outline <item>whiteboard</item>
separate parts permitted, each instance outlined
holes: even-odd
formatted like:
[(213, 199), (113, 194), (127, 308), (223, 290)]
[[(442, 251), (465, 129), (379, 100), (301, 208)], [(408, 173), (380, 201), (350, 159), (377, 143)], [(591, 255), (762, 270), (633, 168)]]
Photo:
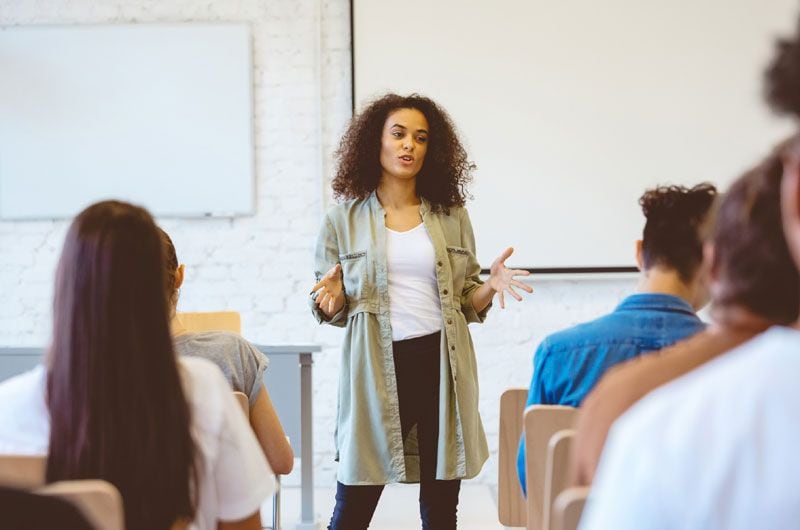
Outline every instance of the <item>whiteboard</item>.
[(250, 29), (242, 24), (135, 25), (6, 27), (0, 30), (0, 215), (4, 219), (70, 218), (87, 205), (100, 199), (117, 198), (142, 204), (158, 215), (179, 216), (252, 214), (254, 210), (254, 171)]
[(692, 184), (707, 180), (724, 187), (758, 159), (792, 128), (771, 116), (761, 98), (761, 74), (771, 55), (776, 34), (791, 34), (797, 16), (797, 0), (547, 0), (499, 0), (483, 2), (407, 0), (399, 11), (394, 3), (353, 0), (353, 31), (354, 103), (358, 111), (369, 98), (386, 91), (423, 93), (441, 103), (454, 119), (478, 168), (472, 190), (475, 199), (468, 206), (474, 226), (480, 263), (486, 268), (507, 244), (517, 249), (509, 264), (533, 268), (587, 269), (634, 266), (634, 241), (641, 236), (644, 220), (637, 201), (646, 188), (665, 183)]

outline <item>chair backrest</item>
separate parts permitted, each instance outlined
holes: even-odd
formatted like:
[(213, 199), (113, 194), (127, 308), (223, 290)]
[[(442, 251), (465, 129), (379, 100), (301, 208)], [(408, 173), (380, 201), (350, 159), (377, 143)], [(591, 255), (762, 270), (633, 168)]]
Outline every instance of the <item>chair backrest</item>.
[(12, 455), (0, 455), (0, 484), (5, 486), (14, 487), (22, 489), (29, 489), (45, 485), (46, 461), (46, 456)]
[(561, 430), (573, 427), (577, 417), (577, 409), (573, 407), (554, 405), (532, 405), (525, 410), (523, 423), (526, 447), (525, 461), (527, 493), (526, 506), (528, 530), (547, 530), (542, 527), (544, 515), (544, 491), (546, 474), (545, 470), (548, 444), (552, 435)]
[(513, 388), (505, 391), (500, 397), (498, 466), (498, 496), (497, 501), (499, 522), (506, 527), (525, 527), (526, 523), (525, 499), (523, 495), (517, 474), (517, 455), (523, 428), (523, 415), (527, 398), (528, 388)]
[(219, 312), (181, 312), (177, 313), (176, 317), (184, 329), (188, 332), (223, 331), (227, 331), (237, 333), (241, 333), (241, 318), (239, 313), (235, 311), (221, 311)]
[(561, 492), (556, 498), (553, 504), (552, 521), (551, 529), (555, 530), (577, 530), (579, 525), (582, 513), (589, 494), (589, 487), (570, 487)]
[(566, 429), (557, 432), (552, 436), (548, 444), (545, 472), (545, 486), (543, 500), (543, 521), (542, 526), (544, 530), (552, 530), (551, 515), (553, 501), (561, 492), (570, 486), (569, 475), (571, 450), (576, 431), (572, 429)]
[(249, 418), (250, 414), (249, 400), (247, 395), (242, 392), (234, 391), (233, 394), (237, 402), (240, 406), (246, 417)]
[(104, 530), (124, 530), (124, 517), (122, 497), (116, 487), (104, 480), (75, 480), (73, 481), (59, 481), (37, 489), (35, 493), (39, 494), (56, 496), (72, 503), (77, 506), (89, 522), (96, 528), (100, 528)]

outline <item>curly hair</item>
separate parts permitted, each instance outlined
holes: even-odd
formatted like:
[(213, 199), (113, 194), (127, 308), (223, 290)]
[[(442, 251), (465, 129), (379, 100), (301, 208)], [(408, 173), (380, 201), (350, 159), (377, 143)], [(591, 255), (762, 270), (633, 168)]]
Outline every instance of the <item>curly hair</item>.
[(429, 98), (414, 94), (403, 96), (390, 93), (377, 98), (368, 104), (364, 110), (352, 119), (335, 154), (338, 166), (332, 185), (334, 196), (337, 200), (364, 199), (379, 186), (381, 175), (380, 153), (383, 128), (389, 114), (398, 109), (416, 109), (424, 114), (429, 124), (428, 146), (423, 165), (416, 178), (416, 189), (418, 196), (429, 201), (434, 212), (449, 213), (449, 207), (462, 206), (470, 196), (467, 190), (475, 165), (468, 160), (468, 156), (457, 135), (456, 128), (445, 111)]
[(775, 54), (764, 75), (765, 80), (764, 87), (765, 96), (772, 109), (779, 114), (787, 113), (800, 118), (800, 22), (796, 33), (792, 38), (779, 39), (776, 43)]
[(754, 312), (774, 322), (786, 324), (797, 320), (800, 288), (800, 277), (792, 259), (783, 233), (780, 206), (780, 191), (783, 174), (783, 166), (780, 149), (776, 149), (772, 154), (733, 183), (722, 199), (717, 213), (714, 232), (712, 239), (715, 248), (714, 259), (723, 286), (715, 296), (715, 305), (730, 303), (742, 304)]
[(703, 231), (713, 203), (717, 195), (716, 187), (709, 183), (703, 183), (690, 188), (679, 186), (662, 186), (648, 190), (640, 198), (639, 203), (646, 218), (642, 240), (643, 260), (646, 270), (656, 265), (663, 265), (676, 270), (684, 281), (690, 281), (698, 269), (703, 259)]

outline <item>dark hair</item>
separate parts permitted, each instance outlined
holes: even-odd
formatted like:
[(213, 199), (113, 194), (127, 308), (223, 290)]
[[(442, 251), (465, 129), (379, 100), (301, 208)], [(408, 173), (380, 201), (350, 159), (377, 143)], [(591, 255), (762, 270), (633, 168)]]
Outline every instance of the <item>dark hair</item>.
[(662, 186), (646, 191), (638, 201), (646, 218), (642, 241), (643, 259), (645, 269), (660, 265), (677, 271), (683, 281), (688, 282), (694, 277), (703, 259), (703, 239), (702, 231), (716, 195), (716, 189), (712, 184), (703, 183), (689, 189), (682, 186)]
[(791, 256), (783, 233), (780, 206), (780, 191), (783, 169), (780, 153), (776, 151), (756, 167), (747, 172), (734, 183), (722, 198), (716, 217), (713, 238), (715, 248), (714, 257), (714, 266), (719, 277), (719, 293), (715, 293), (714, 303), (722, 305), (730, 303), (743, 305), (754, 312), (776, 323), (786, 324), (797, 320), (800, 303), (800, 277)]
[(148, 211), (123, 202), (107, 201), (90, 206), (77, 216), (67, 234), (58, 267), (55, 291), (53, 341), (49, 359), (47, 399), (51, 420), (50, 445), (46, 474), (48, 481), (94, 478), (108, 480), (120, 490), (125, 504), (125, 529), (169, 529), (176, 520), (195, 517), (197, 474), (196, 448), (190, 433), (191, 420), (169, 329), (161, 239)]
[[(776, 43), (776, 53), (765, 72), (765, 82), (764, 89), (766, 98), (772, 109), (778, 113), (789, 113), (800, 119), (800, 44), (797, 34), (788, 39), (779, 39)], [(797, 31), (800, 35), (800, 20)]]
[(362, 199), (378, 188), (381, 175), (380, 155), (382, 131), (388, 115), (395, 110), (406, 108), (418, 110), (424, 114), (429, 124), (428, 147), (422, 168), (417, 176), (416, 187), (417, 194), (430, 202), (433, 211), (447, 213), (452, 206), (463, 206), (468, 196), (467, 187), (472, 178), (471, 174), (475, 167), (468, 159), (467, 153), (458, 138), (455, 127), (446, 112), (430, 99), (416, 94), (404, 97), (394, 94), (386, 94), (369, 103), (363, 111), (352, 119), (335, 154), (339, 166), (331, 185), (336, 199)]
[(177, 301), (177, 291), (175, 288), (175, 283), (177, 271), (179, 264), (175, 248), (170, 236), (162, 229), (158, 227), (159, 234), (161, 239), (164, 259), (165, 288), (168, 304), (175, 304)]

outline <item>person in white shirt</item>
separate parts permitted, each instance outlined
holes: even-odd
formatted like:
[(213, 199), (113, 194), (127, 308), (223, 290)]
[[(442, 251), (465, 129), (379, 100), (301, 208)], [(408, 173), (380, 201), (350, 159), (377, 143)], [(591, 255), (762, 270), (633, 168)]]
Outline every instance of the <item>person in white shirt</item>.
[(88, 207), (73, 222), (66, 237), (56, 276), (53, 337), (44, 365), (0, 384), (0, 454), (47, 454), (46, 481), (92, 478), (104, 479), (115, 485), (124, 499), (126, 530), (168, 530), (174, 526), (202, 530), (260, 530), (259, 505), (274, 492), (275, 478), (219, 367), (203, 359), (176, 357), (170, 334), (161, 238), (150, 214), (142, 208), (116, 201), (105, 201)]
[(800, 458), (797, 451), (797, 441), (800, 437), (800, 384), (800, 331), (788, 328), (774, 327), (751, 341), (709, 362), (679, 379), (654, 391), (636, 405), (613, 426), (601, 461), (581, 526), (581, 530), (610, 529), (753, 530), (782, 530), (797, 527), (800, 520)]
[[(800, 321), (792, 328), (778, 326), (649, 394), (613, 425), (581, 524), (581, 530), (615, 529), (782, 530), (800, 525), (800, 457), (796, 448), (800, 433), (800, 383)], [(779, 43), (778, 54), (767, 71), (767, 95), (774, 109), (800, 116), (800, 36)], [(800, 268), (800, 134), (779, 147), (783, 165), (781, 201), (784, 234), (796, 265)]]

